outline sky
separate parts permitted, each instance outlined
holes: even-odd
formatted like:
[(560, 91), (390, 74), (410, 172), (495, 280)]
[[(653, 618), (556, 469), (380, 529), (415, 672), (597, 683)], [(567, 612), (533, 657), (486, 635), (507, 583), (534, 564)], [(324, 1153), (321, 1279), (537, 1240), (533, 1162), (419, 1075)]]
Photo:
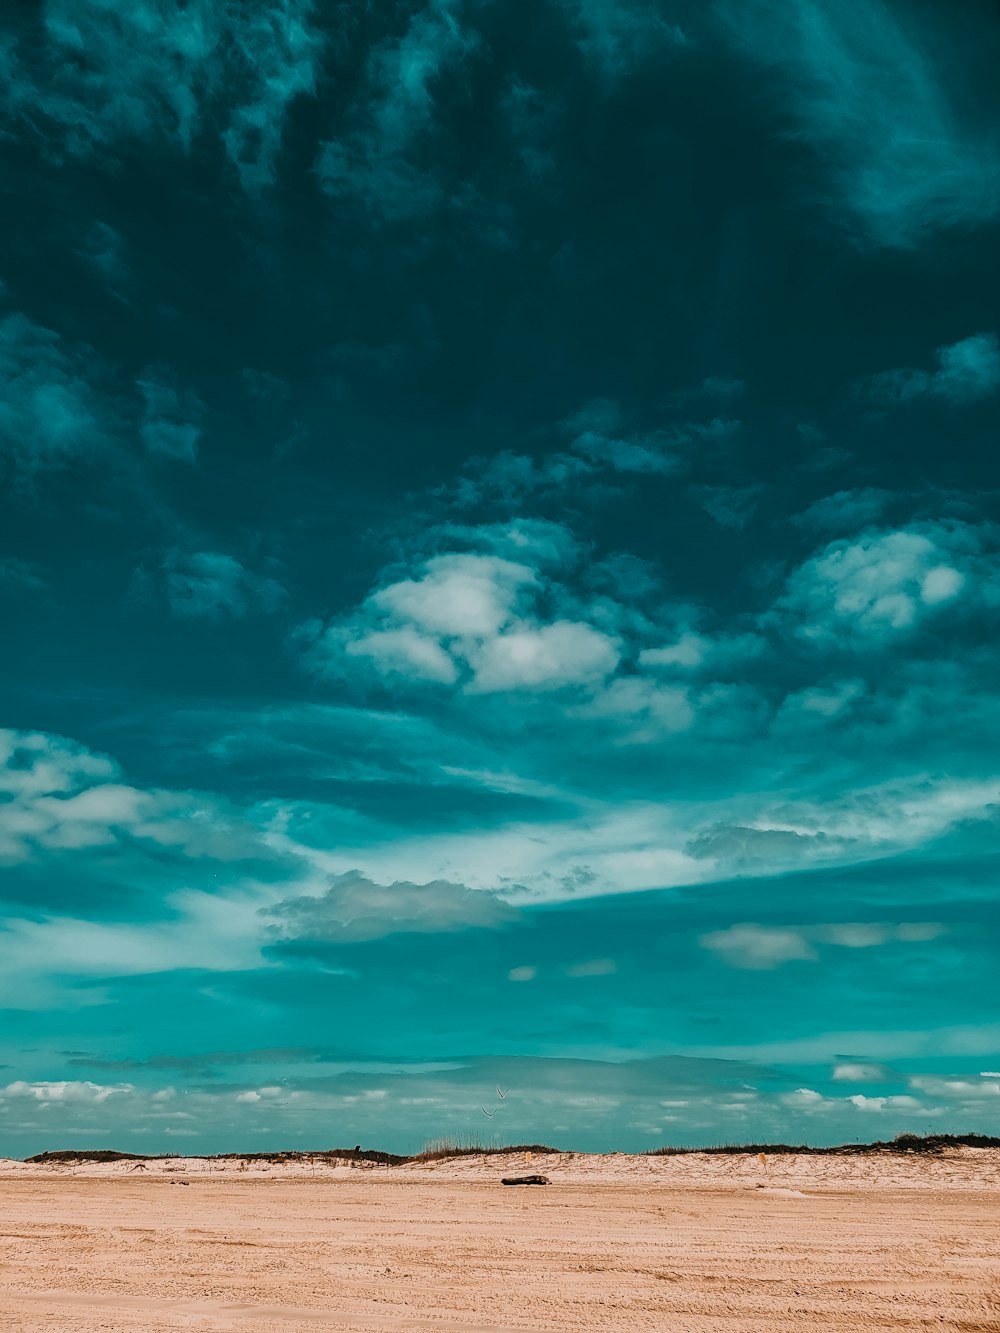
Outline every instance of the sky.
[(201, 1152), (363, 1145), (407, 1152), (440, 1138), (598, 1150), (755, 1141), (838, 1143), (930, 1132), (1000, 1132), (999, 896), (1000, 250), (1000, 14), (992, 0), (376, 0), (368, 6), (277, 0), (46, 0), (0, 17), (4, 207), (0, 212), (0, 1007), (0, 1154), (75, 1147)]

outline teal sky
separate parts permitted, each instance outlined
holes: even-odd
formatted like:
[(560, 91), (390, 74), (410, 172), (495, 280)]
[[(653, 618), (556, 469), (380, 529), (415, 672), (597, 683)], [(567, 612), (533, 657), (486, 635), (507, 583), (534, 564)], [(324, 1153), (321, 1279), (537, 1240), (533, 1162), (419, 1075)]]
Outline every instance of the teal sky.
[(0, 668), (0, 1154), (80, 1145), (197, 1152), (356, 1143), (406, 1151), (445, 1134), (593, 1149), (757, 1139), (832, 1142), (932, 1130), (1000, 1133), (1000, 912), (998, 897), (1000, 242), (1000, 15), (993, 0), (386, 0), (334, 6), (299, 0), (51, 0), (7, 9), (0, 31), (5, 206), (0, 212)]

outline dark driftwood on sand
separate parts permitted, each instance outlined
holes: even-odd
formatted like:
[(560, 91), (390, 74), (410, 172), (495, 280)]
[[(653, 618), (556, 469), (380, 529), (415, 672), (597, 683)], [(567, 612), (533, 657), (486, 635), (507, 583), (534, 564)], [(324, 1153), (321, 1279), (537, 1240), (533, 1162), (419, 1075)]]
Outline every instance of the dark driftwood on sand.
[(538, 1174), (511, 1178), (502, 1178), (501, 1184), (505, 1185), (545, 1185), (550, 1183), (547, 1177)]

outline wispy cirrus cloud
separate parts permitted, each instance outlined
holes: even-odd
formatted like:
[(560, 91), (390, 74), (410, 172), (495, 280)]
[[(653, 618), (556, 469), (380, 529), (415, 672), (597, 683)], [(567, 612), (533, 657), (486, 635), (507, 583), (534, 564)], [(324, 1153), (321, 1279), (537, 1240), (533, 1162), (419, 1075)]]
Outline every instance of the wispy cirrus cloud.
[(296, 98), (314, 93), (326, 37), (316, 24), (313, 0), (282, 0), (266, 6), (235, 6), (220, 0), (197, 0), (193, 5), (171, 0), (139, 0), (125, 7), (103, 0), (73, 4), (65, 0), (47, 0), (31, 26), (6, 47), (4, 104), (23, 135), (39, 138), (54, 155), (115, 160), (121, 152), (142, 143), (163, 143), (188, 153), (201, 136), (215, 136), (245, 189), (255, 191), (273, 183), (287, 114)]
[(872, 244), (911, 247), (930, 232), (949, 227), (970, 227), (993, 220), (1000, 212), (1000, 167), (992, 146), (997, 126), (964, 110), (955, 79), (959, 62), (942, 59), (929, 35), (921, 32), (916, 13), (893, 7), (884, 0), (795, 0), (779, 7), (762, 0), (725, 2), (719, 11), (732, 41), (755, 61), (782, 72), (793, 138), (814, 152), (831, 180), (831, 203), (852, 230)]
[(587, 61), (606, 81), (615, 82), (671, 49), (688, 47), (690, 39), (683, 30), (665, 11), (668, 7), (653, 0), (559, 0), (575, 28), (577, 44)]
[(428, 0), (412, 16), (403, 35), (387, 38), (368, 52), (363, 89), (352, 109), (343, 132), (323, 144), (315, 169), (324, 191), (333, 198), (358, 202), (371, 215), (391, 222), (422, 215), (446, 201), (446, 185), (426, 161), (426, 145), (436, 134), (436, 100), (438, 83), (446, 74), (456, 71), (478, 47), (479, 37), (465, 22), (461, 4), (455, 0)]

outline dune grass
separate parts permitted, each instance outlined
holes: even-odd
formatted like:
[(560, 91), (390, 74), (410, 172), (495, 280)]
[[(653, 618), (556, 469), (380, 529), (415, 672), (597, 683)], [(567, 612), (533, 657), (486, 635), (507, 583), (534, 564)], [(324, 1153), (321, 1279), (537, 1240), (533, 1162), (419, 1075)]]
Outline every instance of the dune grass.
[(772, 1156), (794, 1154), (823, 1155), (850, 1155), (880, 1153), (919, 1153), (932, 1154), (959, 1147), (1000, 1148), (1000, 1138), (971, 1133), (961, 1135), (943, 1134), (923, 1136), (905, 1133), (890, 1141), (878, 1141), (830, 1146), (792, 1145), (781, 1143), (729, 1143), (698, 1148), (664, 1146), (649, 1151), (649, 1156), (668, 1156), (698, 1154), (723, 1155), (766, 1154)]
[[(193, 1161), (216, 1161), (265, 1162), (275, 1164), (297, 1161), (335, 1160), (363, 1161), (380, 1165), (398, 1165), (414, 1159), (406, 1156), (375, 1150), (357, 1150), (352, 1147), (309, 1151), (297, 1150), (278, 1150), (267, 1152), (236, 1152), (216, 1154), (188, 1154)], [(143, 1161), (175, 1159), (181, 1155), (175, 1153), (153, 1154), (140, 1154), (103, 1149), (89, 1150), (65, 1150), (44, 1152), (24, 1159), (27, 1163), (36, 1164), (67, 1162), (88, 1162)]]
[(519, 1144), (515, 1145), (495, 1144), (485, 1145), (475, 1138), (458, 1140), (452, 1139), (433, 1140), (426, 1144), (422, 1151), (407, 1160), (415, 1163), (428, 1162), (470, 1156), (491, 1156), (515, 1153), (558, 1153), (560, 1149), (538, 1144)]
[[(214, 1161), (264, 1162), (275, 1164), (294, 1162), (359, 1162), (389, 1166), (427, 1163), (463, 1157), (530, 1153), (553, 1154), (563, 1150), (540, 1144), (484, 1144), (474, 1138), (456, 1139), (430, 1140), (418, 1154), (402, 1155), (373, 1149), (333, 1148), (309, 1151), (299, 1150), (281, 1150), (268, 1152), (237, 1152), (209, 1155), (190, 1155), (193, 1160)], [(726, 1155), (765, 1154), (771, 1156), (795, 1154), (822, 1155), (851, 1155), (885, 1153), (904, 1154), (908, 1153), (937, 1154), (960, 1147), (983, 1148), (1000, 1148), (1000, 1138), (976, 1133), (921, 1135), (903, 1133), (892, 1140), (829, 1146), (795, 1145), (780, 1143), (729, 1143), (698, 1147), (662, 1146), (648, 1151), (645, 1156), (678, 1156), (695, 1154)], [(178, 1159), (178, 1153), (140, 1154), (108, 1149), (46, 1151), (24, 1159), (28, 1164), (48, 1164), (93, 1162), (106, 1163), (121, 1161), (141, 1162), (155, 1160)]]

